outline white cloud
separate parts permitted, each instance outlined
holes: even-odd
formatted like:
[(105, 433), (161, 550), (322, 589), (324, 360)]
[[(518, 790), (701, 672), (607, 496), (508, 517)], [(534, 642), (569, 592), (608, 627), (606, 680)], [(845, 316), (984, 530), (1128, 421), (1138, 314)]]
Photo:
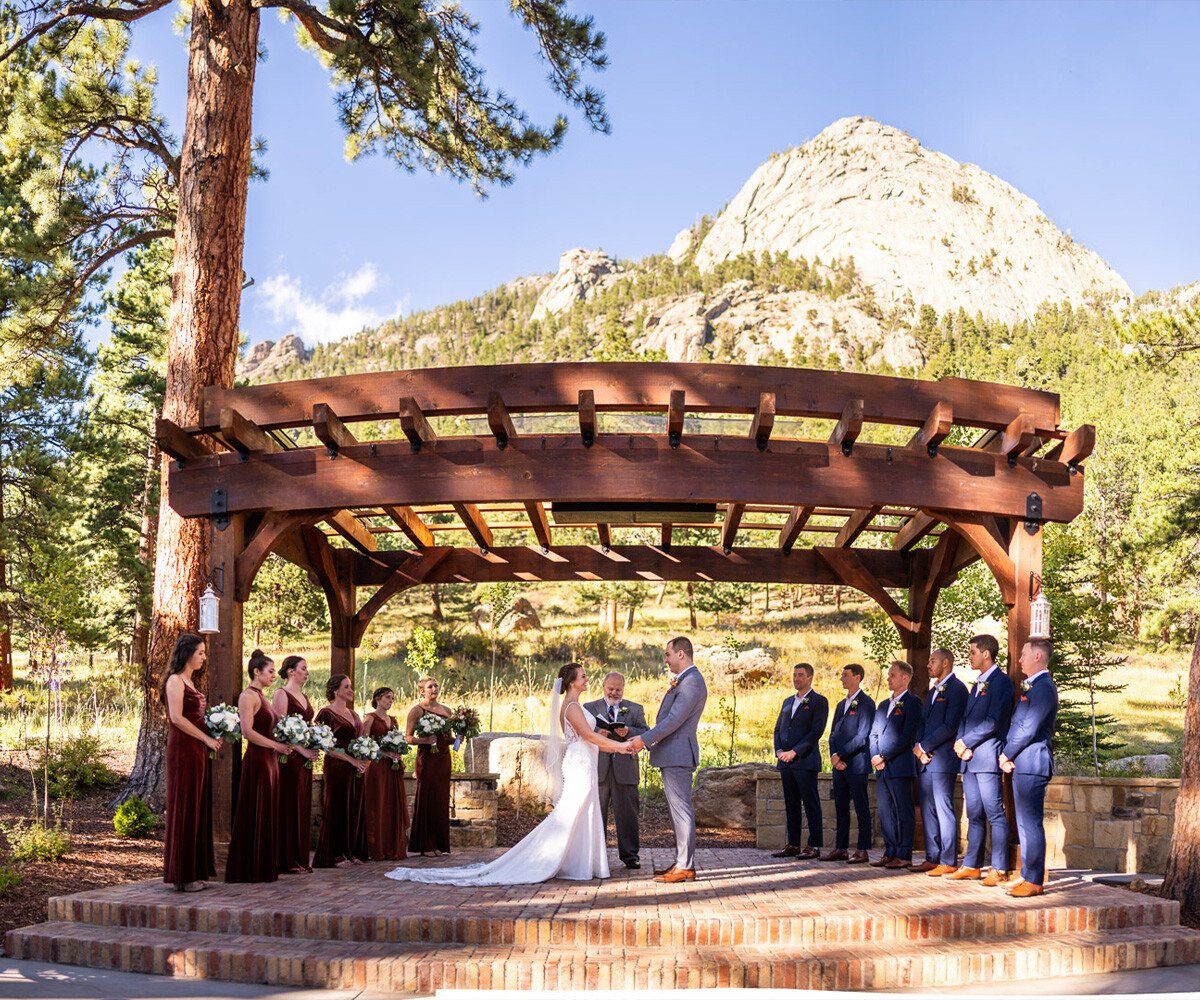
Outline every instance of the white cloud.
[(299, 279), (285, 272), (271, 276), (261, 283), (259, 306), (266, 309), (279, 329), (277, 334), (296, 333), (308, 345), (335, 340), (357, 332), (364, 327), (375, 326), (404, 312), (408, 306), (405, 299), (385, 308), (365, 301), (379, 290), (380, 278), (375, 265), (367, 261), (354, 272), (339, 275), (335, 281), (317, 294), (311, 294), (304, 289)]

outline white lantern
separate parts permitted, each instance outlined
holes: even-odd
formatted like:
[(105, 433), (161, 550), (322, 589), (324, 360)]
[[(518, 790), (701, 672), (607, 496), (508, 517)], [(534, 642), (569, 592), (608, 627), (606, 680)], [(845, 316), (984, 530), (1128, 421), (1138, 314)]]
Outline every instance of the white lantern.
[(203, 634), (219, 633), (219, 598), (210, 582), (199, 600), (199, 632)]
[(1050, 635), (1050, 617), (1051, 605), (1044, 592), (1040, 591), (1031, 606), (1031, 622), (1029, 638), (1048, 639)]

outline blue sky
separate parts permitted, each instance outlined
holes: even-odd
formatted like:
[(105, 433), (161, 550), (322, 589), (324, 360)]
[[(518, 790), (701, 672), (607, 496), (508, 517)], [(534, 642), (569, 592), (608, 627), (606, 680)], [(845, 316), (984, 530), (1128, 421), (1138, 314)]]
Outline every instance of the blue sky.
[[(1200, 3), (844, 3), (591, 0), (573, 6), (592, 13), (608, 37), (609, 69), (592, 80), (607, 94), (612, 135), (594, 135), (574, 112), (564, 148), (519, 171), (513, 186), (493, 189), (486, 201), (445, 176), (404, 173), (379, 157), (347, 164), (326, 73), (270, 12), (264, 12), (262, 35), (269, 56), (257, 72), (254, 132), (268, 142), (269, 181), (251, 185), (244, 266), (256, 283), (243, 294), (242, 328), (253, 342), (297, 331), (310, 344), (392, 316), (468, 297), (520, 275), (555, 270), (562, 250), (597, 246), (626, 259), (664, 251), (677, 231), (723, 206), (768, 154), (802, 143), (842, 116), (866, 115), (908, 131), (926, 146), (991, 171), (1033, 198), (1056, 224), (1102, 256), (1139, 292), (1200, 280), (1200, 205), (1195, 182), (1200, 145), (1194, 60), (1200, 37)], [(558, 112), (530, 37), (516, 26), (500, 0), (465, 4), (482, 23), (478, 53), (491, 81), (521, 101), (535, 120), (547, 122)], [(134, 26), (134, 54), (159, 68), (161, 104), (177, 133), (182, 130), (186, 65), (184, 43), (161, 14)]]

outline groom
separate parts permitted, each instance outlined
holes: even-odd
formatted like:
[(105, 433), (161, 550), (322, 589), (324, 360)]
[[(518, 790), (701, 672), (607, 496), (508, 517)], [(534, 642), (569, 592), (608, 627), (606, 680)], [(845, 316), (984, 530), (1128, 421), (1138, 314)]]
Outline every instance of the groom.
[(676, 861), (665, 871), (654, 876), (657, 882), (674, 883), (694, 880), (696, 836), (692, 794), (693, 775), (699, 760), (697, 729), (707, 698), (707, 687), (693, 660), (693, 648), (689, 638), (677, 637), (668, 642), (665, 649), (665, 663), (671, 675), (670, 687), (659, 708), (654, 727), (628, 743), (635, 751), (650, 747), (650, 763), (661, 770), (663, 784), (676, 839)]

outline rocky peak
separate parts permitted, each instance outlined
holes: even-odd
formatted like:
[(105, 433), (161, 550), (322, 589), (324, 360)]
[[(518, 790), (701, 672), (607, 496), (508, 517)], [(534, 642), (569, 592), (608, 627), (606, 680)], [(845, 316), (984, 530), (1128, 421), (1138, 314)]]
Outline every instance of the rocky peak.
[(587, 296), (603, 284), (605, 278), (618, 272), (618, 265), (613, 258), (601, 251), (578, 248), (565, 252), (560, 259), (559, 270), (542, 292), (531, 315), (531, 320), (539, 321), (569, 309), (577, 301)]
[[(897, 307), (912, 313), (924, 303), (941, 312), (963, 309), (1011, 322), (1030, 318), (1045, 300), (1081, 305), (1092, 299), (1132, 300), (1132, 293), (1123, 279), (1097, 256), (1057, 229), (1030, 198), (978, 167), (925, 148), (908, 134), (867, 118), (845, 118), (833, 123), (810, 142), (773, 157), (757, 169), (715, 222), (696, 250), (695, 261), (702, 272), (744, 253), (780, 252), (826, 262), (853, 257), (858, 272), (885, 311)], [(681, 233), (672, 244), (671, 255), (678, 260), (689, 251), (689, 241)]]
[(264, 341), (251, 345), (244, 358), (240, 359), (237, 368), (237, 379), (253, 382), (264, 382), (270, 380), (295, 364), (307, 362), (312, 356), (312, 351), (306, 348), (303, 342), (297, 335), (288, 334), (276, 342)]

